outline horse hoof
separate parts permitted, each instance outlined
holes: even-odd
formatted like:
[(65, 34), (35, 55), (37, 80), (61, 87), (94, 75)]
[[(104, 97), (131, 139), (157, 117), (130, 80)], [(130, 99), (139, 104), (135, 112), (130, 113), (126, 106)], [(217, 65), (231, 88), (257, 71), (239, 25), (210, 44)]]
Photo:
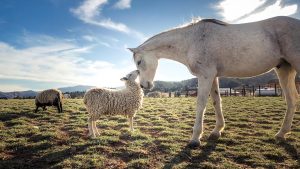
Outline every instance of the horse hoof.
[(211, 133), (209, 137), (208, 136), (208, 140), (218, 140), (220, 138), (221, 134), (220, 132), (216, 133)]
[(276, 141), (279, 142), (285, 142), (286, 141), (285, 137), (280, 136), (276, 135), (275, 138)]
[(191, 140), (188, 145), (188, 147), (193, 149), (199, 147), (200, 147), (200, 140)]

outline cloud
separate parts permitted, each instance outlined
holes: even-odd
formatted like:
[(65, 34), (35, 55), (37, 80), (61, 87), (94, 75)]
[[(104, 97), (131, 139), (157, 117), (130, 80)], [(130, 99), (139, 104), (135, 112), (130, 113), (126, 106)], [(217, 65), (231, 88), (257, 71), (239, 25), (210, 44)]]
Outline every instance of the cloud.
[(287, 16), (295, 14), (297, 11), (297, 4), (289, 5), (282, 5), (282, 0), (278, 0), (274, 3), (267, 3), (267, 0), (242, 0), (244, 1), (238, 0), (222, 0), (216, 5), (216, 9), (219, 10), (219, 14), (222, 16), (225, 21), (233, 23), (241, 23), (257, 21), (277, 16)]
[(265, 19), (270, 18), (276, 16), (289, 16), (295, 14), (297, 11), (298, 5), (296, 4), (291, 5), (281, 6), (281, 0), (277, 0), (274, 4), (271, 5), (266, 7), (263, 11), (255, 13), (252, 14), (246, 17), (239, 20), (239, 23), (243, 23), (256, 21)]
[(0, 72), (0, 79), (17, 79), (30, 80), (44, 82), (58, 82), (72, 85), (79, 84), (101, 86), (111, 87), (123, 85), (124, 84), (118, 80), (134, 68), (133, 64), (122, 65), (122, 67), (110, 62), (99, 60), (90, 60), (85, 58), (83, 54), (90, 52), (91, 48), (90, 46), (81, 47), (70, 41), (62, 39), (55, 39), (54, 41), (47, 44), (42, 44), (30, 46), (20, 49), (4, 42), (0, 42), (0, 66), (3, 71)]
[(250, 13), (260, 6), (264, 4), (267, 1), (265, 0), (242, 0), (244, 1), (238, 0), (223, 0), (217, 5), (217, 9), (221, 10), (220, 11), (219, 14), (227, 21), (234, 21), (245, 15)]
[(27, 88), (20, 85), (5, 84), (0, 84), (0, 91), (3, 92), (19, 91), (22, 91), (31, 90)]
[(81, 37), (83, 38), (83, 39), (90, 42), (94, 42), (95, 40), (96, 39), (92, 36), (88, 35), (85, 35)]
[(131, 7), (131, 0), (120, 0), (116, 3), (115, 3), (114, 7), (120, 9), (127, 9)]
[(117, 23), (110, 20), (112, 19), (97, 19), (97, 17), (99, 17), (103, 6), (109, 1), (105, 0), (85, 0), (78, 8), (72, 9), (71, 10), (78, 18), (86, 23), (95, 25), (100, 26), (105, 28), (114, 30), (126, 33), (129, 33), (129, 28), (125, 25), (121, 23)]
[[(85, 0), (80, 6), (76, 8), (70, 9), (72, 13), (76, 16), (81, 20), (86, 23), (102, 27), (108, 29), (117, 31), (132, 35), (141, 40), (145, 40), (145, 36), (141, 33), (130, 28), (126, 25), (122, 23), (115, 22), (109, 18), (105, 18), (105, 17), (101, 15), (101, 11), (104, 5), (108, 3), (108, 0)], [(126, 4), (128, 0), (122, 0), (118, 2), (118, 3), (122, 1), (126, 1), (126, 2), (122, 2), (123, 5), (129, 5), (127, 4)], [(130, 1), (129, 4), (130, 6)]]
[(112, 46), (109, 44), (109, 43), (101, 41), (99, 39), (89, 35), (85, 35), (81, 37), (83, 38), (81, 39), (83, 39), (89, 42), (96, 42), (96, 43), (109, 48), (110, 47)]

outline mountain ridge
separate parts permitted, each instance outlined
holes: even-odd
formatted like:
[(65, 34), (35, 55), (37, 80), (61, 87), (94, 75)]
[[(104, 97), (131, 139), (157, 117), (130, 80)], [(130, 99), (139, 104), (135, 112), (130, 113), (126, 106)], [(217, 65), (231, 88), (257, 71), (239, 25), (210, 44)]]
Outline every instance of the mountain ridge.
[[(262, 85), (266, 84), (272, 80), (277, 79), (278, 79), (274, 71), (271, 71), (271, 72), (263, 74), (262, 75), (248, 78), (230, 78), (220, 77), (220, 88), (233, 88), (241, 86), (251, 86), (256, 85), (254, 86)], [(197, 78), (191, 78), (193, 79), (189, 79), (180, 81), (155, 81), (155, 87), (151, 91), (171, 92), (183, 90), (187, 88), (197, 88), (198, 84), (198, 82)], [(1, 92), (0, 90), (0, 98), (28, 98), (35, 97), (38, 92), (31, 90), (27, 90), (29, 91), (9, 92)], [(76, 85), (78, 86), (65, 87), (57, 88), (60, 90), (64, 93), (81, 92), (85, 92), (85, 91), (95, 87), (96, 86), (80, 85)]]

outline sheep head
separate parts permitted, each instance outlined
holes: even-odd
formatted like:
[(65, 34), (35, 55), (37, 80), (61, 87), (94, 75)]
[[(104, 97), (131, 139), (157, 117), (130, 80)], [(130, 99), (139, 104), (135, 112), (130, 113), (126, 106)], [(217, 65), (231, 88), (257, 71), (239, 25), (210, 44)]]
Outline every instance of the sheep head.
[(139, 74), (139, 70), (135, 70), (131, 72), (124, 77), (119, 80), (123, 81), (135, 81)]

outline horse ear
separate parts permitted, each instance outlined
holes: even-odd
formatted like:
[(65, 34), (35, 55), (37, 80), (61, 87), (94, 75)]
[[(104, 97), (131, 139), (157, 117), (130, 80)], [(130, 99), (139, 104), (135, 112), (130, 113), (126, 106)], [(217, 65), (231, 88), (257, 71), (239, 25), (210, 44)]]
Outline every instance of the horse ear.
[(134, 53), (137, 51), (136, 48), (126, 48), (129, 50)]
[(119, 80), (124, 81), (128, 80), (128, 78), (126, 77), (124, 77)]

